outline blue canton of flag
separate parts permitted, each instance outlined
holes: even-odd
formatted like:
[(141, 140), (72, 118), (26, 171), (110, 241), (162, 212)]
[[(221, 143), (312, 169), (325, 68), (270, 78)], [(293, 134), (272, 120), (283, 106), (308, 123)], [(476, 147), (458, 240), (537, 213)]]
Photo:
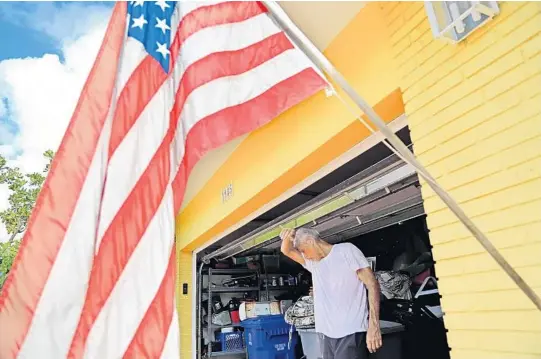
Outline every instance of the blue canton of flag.
[(129, 22), (128, 27), (128, 37), (131, 37), (142, 43), (147, 52), (157, 61), (158, 61), (166, 73), (169, 71), (170, 61), (171, 31), (171, 20), (176, 2), (172, 1), (140, 1), (131, 1), (128, 5)]

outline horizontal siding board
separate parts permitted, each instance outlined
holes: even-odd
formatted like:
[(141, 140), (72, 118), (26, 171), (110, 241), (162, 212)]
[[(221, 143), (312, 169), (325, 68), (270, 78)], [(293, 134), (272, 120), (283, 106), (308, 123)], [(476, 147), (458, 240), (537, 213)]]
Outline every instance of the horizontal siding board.
[[(482, 191), (473, 199), (469, 198), (465, 201), (459, 203), (463, 210), (467, 212), (469, 216), (475, 217), (499, 211), (526, 204), (541, 199), (541, 191), (539, 191), (541, 183), (541, 177), (527, 182), (522, 182), (515, 186), (499, 188), (493, 191), (489, 188), (485, 188), (486, 192)], [(437, 227), (449, 223), (448, 209), (441, 200), (432, 197), (434, 200), (429, 203), (434, 206), (425, 206), (425, 209), (429, 209), (432, 216), (431, 225)]]
[[(430, 229), (431, 243), (436, 244), (449, 243), (454, 241), (473, 238), (470, 232), (465, 229), (463, 224), (455, 221), (453, 224), (436, 228)], [(534, 216), (530, 221), (523, 221), (523, 223), (514, 223), (509, 226), (501, 226), (489, 231), (485, 230), (485, 234), (497, 237), (496, 234), (499, 236), (505, 236), (499, 233), (506, 233), (514, 231), (514, 229), (519, 229), (534, 225), (535, 225), (541, 221), (541, 219)]]
[(541, 311), (535, 310), (515, 311), (509, 311), (471, 312), (453, 313), (453, 315), (445, 317), (445, 325), (447, 329), (452, 330), (499, 331), (528, 332), (537, 332), (541, 336)]
[[(538, 137), (517, 146), (506, 151), (508, 155), (516, 154), (520, 157), (513, 158), (513, 164), (506, 168), (504, 160), (507, 156), (492, 156), (479, 162), (478, 172), (469, 173), (467, 172), (477, 170), (474, 165), (461, 169), (454, 174), (444, 175), (442, 174), (438, 180), (443, 187), (452, 193), (453, 197), (460, 203), (464, 203), (470, 200), (483, 197), (501, 190), (529, 182), (538, 179), (540, 176), (541, 155), (536, 152), (537, 146), (540, 142)], [(428, 200), (435, 196), (432, 190), (423, 181), (422, 188), (423, 196)], [(433, 202), (429, 202), (427, 206), (430, 210), (437, 211), (444, 206), (431, 205)], [(498, 158), (502, 161), (498, 163)], [(519, 151), (522, 147), (523, 151)]]
[[(462, 312), (475, 313), (487, 311), (517, 311), (532, 310), (532, 303), (517, 286), (503, 290), (494, 290), (482, 292), (462, 293), (447, 293), (442, 299), (442, 304), (443, 308), (448, 314), (445, 318), (446, 321), (453, 316), (455, 312)], [(541, 293), (541, 287), (533, 288), (539, 293)]]
[[(473, 152), (477, 154), (477, 150), (485, 148), (493, 141), (503, 141), (502, 147), (511, 147), (504, 144), (509, 143), (508, 139), (512, 138), (517, 144), (524, 140), (521, 132), (525, 129), (534, 131), (533, 135), (528, 132), (528, 137), (532, 138), (539, 134), (539, 128), (541, 124), (541, 94), (531, 99), (516, 103), (516, 105), (492, 117), (482, 116), (475, 116), (475, 114), (487, 114), (481, 110), (452, 122), (415, 143), (425, 151), (416, 151), (417, 157), (427, 166), (434, 164), (451, 156), (459, 154), (464, 151)], [(465, 165), (478, 160), (478, 157)], [(541, 73), (537, 77), (541, 82)], [(520, 136), (517, 137), (517, 131)]]
[[(489, 292), (492, 291), (507, 290), (516, 288), (516, 284), (500, 269), (487, 272), (475, 273), (471, 273), (464, 275), (447, 276), (445, 272), (439, 270), (436, 263), (436, 270), (439, 280), (439, 290), (444, 298), (448, 294)], [(541, 276), (539, 275), (540, 269), (539, 265), (534, 267), (517, 268), (516, 270), (531, 287), (537, 288), (536, 292), (541, 296)], [(534, 305), (530, 301), (530, 309), (535, 309)], [(447, 309), (443, 306), (444, 311)]]
[[(538, 200), (499, 211), (495, 211), (472, 218), (476, 224), (483, 232), (489, 232), (538, 221), (540, 217), (541, 201)], [(451, 212), (445, 212), (449, 214), (447, 220), (441, 220), (447, 224), (435, 228), (449, 231), (456, 231), (457, 235), (469, 234), (462, 223), (458, 221)], [(427, 224), (431, 231), (431, 241), (433, 245), (441, 243), (438, 237), (434, 235), (435, 229), (433, 229), (429, 213), (427, 220)]]
[[(449, 108), (459, 112), (448, 120), (452, 120), (478, 106), (472, 106), (471, 102), (481, 105), (499, 95), (499, 93), (487, 93), (491, 96), (487, 96), (486, 89), (494, 83), (498, 84), (498, 79), (506, 73), (520, 66), (523, 62), (523, 55), (519, 48), (503, 57), (495, 64), (478, 73), (472, 78), (467, 79), (449, 88), (440, 96), (430, 95), (428, 100), (423, 104), (416, 103), (415, 107), (410, 103), (406, 103), (406, 110), (411, 112), (412, 120), (412, 131), (416, 131), (415, 138), (419, 139), (436, 130), (448, 122), (440, 116), (442, 113), (449, 112), (453, 114), (452, 110), (443, 111)], [(505, 88), (498, 86), (502, 93), (507, 92), (512, 87), (511, 83), (510, 86)], [(516, 99), (521, 99), (521, 91), (517, 91)], [(527, 82), (521, 89), (528, 86), (533, 86)], [(535, 67), (536, 64), (532, 61)]]
[[(501, 269), (495, 261), (488, 253), (484, 252), (471, 255), (451, 258), (445, 258), (445, 254), (441, 255), (440, 247), (436, 245), (433, 249), (434, 257), (437, 261), (437, 265), (438, 275), (445, 276), (453, 276), (494, 271)], [(500, 249), (500, 252), (507, 261), (515, 268), (531, 267), (536, 266), (541, 268), (541, 242), (534, 243), (510, 248)]]
[(540, 359), (539, 355), (533, 354), (501, 352), (474, 350), (462, 349), (457, 348), (452, 351), (452, 358), (455, 359), (511, 359)]
[(541, 342), (539, 339), (539, 333), (535, 332), (494, 331), (455, 330), (448, 333), (448, 338), (451, 348), (470, 349), (480, 349), (490, 351), (523, 354), (530, 354), (541, 355)]
[[(541, 218), (539, 221), (519, 226), (513, 225), (512, 227), (497, 231), (491, 231), (485, 233), (497, 248), (502, 249), (518, 247), (537, 243), (541, 243)], [(476, 254), (485, 253), (485, 249), (473, 237), (469, 236), (466, 238), (448, 238), (446, 241), (436, 244), (435, 248), (437, 248), (439, 260), (468, 256)], [(440, 234), (432, 232), (435, 237)]]

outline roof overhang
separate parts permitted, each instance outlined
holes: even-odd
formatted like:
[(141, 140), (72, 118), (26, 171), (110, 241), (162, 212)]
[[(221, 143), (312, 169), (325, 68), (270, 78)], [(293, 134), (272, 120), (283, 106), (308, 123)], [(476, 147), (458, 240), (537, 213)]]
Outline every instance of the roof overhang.
[(291, 19), (316, 46), (323, 52), (329, 45), (364, 6), (366, 2), (360, 1), (280, 1), (279, 4)]

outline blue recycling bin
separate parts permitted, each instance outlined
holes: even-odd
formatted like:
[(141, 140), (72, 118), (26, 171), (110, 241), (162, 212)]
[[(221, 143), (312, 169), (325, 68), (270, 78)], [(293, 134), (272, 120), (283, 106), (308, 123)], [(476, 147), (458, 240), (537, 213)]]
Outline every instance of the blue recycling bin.
[(241, 324), (245, 331), (244, 335), (246, 347), (248, 355), (248, 359), (295, 359), (295, 347), (298, 340), (296, 331), (293, 331), (290, 342), (290, 331), (291, 327), (285, 321), (282, 315), (269, 315), (245, 320)]

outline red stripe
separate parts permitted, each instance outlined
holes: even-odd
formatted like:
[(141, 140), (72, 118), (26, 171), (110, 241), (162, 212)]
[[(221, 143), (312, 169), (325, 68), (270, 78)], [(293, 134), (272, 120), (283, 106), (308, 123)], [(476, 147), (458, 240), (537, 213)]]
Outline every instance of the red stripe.
[(174, 201), (175, 215), (180, 209), (188, 177), (192, 169), (200, 158), (212, 149), (216, 148), (240, 136), (266, 124), (289, 108), (297, 104), (326, 86), (326, 82), (312, 69), (307, 69), (277, 84), (257, 97), (239, 105), (222, 110), (203, 119), (194, 126), (187, 137), (185, 146), (186, 152), (180, 168), (172, 184), (174, 192)]
[[(207, 117), (196, 124), (187, 136), (186, 144), (186, 153), (176, 175), (172, 186), (175, 199), (175, 214), (179, 210), (185, 190), (188, 176), (196, 162), (207, 152), (232, 140), (238, 136), (252, 131), (270, 121), (284, 111), (305, 99), (326, 86), (324, 80), (312, 69), (307, 69), (279, 83), (259, 96), (243, 104), (226, 109)], [(129, 358), (159, 358), (164, 345), (174, 310), (174, 288), (168, 290), (162, 290), (162, 287), (168, 287), (171, 282), (174, 287), (175, 278), (175, 271), (168, 268), (166, 275), (158, 292), (138, 328), (137, 332), (124, 357)]]
[(0, 297), (0, 320), (1, 324), (0, 341), (0, 358), (12, 358), (16, 357), (27, 334), (40, 297), (65, 236), (69, 224), (94, 155), (104, 123), (107, 117), (118, 66), (118, 61), (124, 38), (127, 9), (126, 3), (121, 2), (116, 5), (109, 24), (104, 41), (83, 90), (65, 135), (53, 162), (50, 172), (37, 201), (17, 257)]
[(171, 254), (166, 272), (159, 289), (144, 317), (140, 324), (136, 333), (124, 355), (124, 359), (141, 358), (160, 358), (168, 333), (173, 317), (175, 302), (175, 292), (176, 264), (175, 245), (171, 250)]
[[(118, 98), (113, 124), (110, 143), (109, 158), (111, 157), (153, 97), (166, 80), (168, 76), (163, 70), (160, 64), (148, 55), (136, 69), (130, 77)], [(170, 49), (172, 61), (169, 68), (172, 69), (179, 53), (181, 45), (193, 34), (208, 27), (244, 21), (266, 11), (258, 3), (250, 2), (229, 2), (199, 8), (186, 15), (180, 22)]]
[(175, 103), (171, 112), (171, 117), (175, 119), (179, 118), (183, 107), (188, 96), (197, 88), (203, 85), (219, 78), (237, 75), (244, 73), (268, 61), (287, 50), (294, 48), (284, 33), (280, 32), (247, 47), (236, 51), (227, 51), (211, 54), (189, 66), (185, 71), (175, 98)]

